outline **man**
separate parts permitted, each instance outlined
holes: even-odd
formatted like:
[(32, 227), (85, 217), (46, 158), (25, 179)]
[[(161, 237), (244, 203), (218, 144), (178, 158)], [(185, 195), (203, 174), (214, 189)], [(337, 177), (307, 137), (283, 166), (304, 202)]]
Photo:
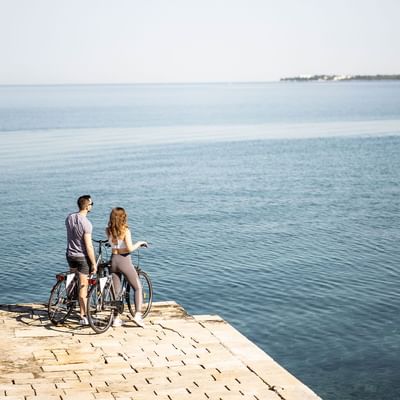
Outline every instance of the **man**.
[(88, 284), (88, 277), (90, 273), (96, 273), (97, 269), (95, 255), (92, 240), (92, 223), (88, 220), (87, 215), (92, 209), (93, 203), (90, 195), (83, 195), (78, 198), (77, 203), (80, 211), (68, 215), (65, 222), (67, 233), (67, 243), (66, 256), (71, 272), (75, 273), (78, 272), (80, 285), (79, 293), (80, 319), (79, 323), (82, 325), (88, 325), (86, 313), (86, 304)]

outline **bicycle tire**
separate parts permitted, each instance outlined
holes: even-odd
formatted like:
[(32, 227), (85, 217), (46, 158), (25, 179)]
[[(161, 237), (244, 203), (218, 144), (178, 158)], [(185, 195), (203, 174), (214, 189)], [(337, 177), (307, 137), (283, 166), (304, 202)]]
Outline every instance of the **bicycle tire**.
[[(66, 288), (66, 281), (62, 280), (57, 282), (53, 287), (51, 291), (48, 303), (48, 315), (49, 319), (53, 325), (63, 324), (71, 313), (77, 300), (69, 300)], [(72, 291), (74, 291), (76, 287), (72, 287)], [(71, 284), (76, 285), (76, 283), (74, 282)]]
[(97, 333), (103, 333), (107, 331), (111, 325), (114, 317), (114, 312), (115, 306), (112, 305), (115, 303), (114, 296), (111, 285), (107, 283), (102, 292), (101, 292), (99, 284), (96, 284), (91, 287), (88, 294), (87, 307), (87, 316), (90, 327)]
[[(142, 317), (145, 318), (149, 313), (151, 309), (153, 298), (153, 290), (152, 283), (148, 274), (140, 270), (138, 274), (141, 286), (142, 286), (143, 300), (142, 310), (138, 310), (142, 313)], [(131, 315), (134, 316), (136, 312), (135, 301), (134, 302), (135, 290), (128, 283), (126, 298), (129, 310)]]

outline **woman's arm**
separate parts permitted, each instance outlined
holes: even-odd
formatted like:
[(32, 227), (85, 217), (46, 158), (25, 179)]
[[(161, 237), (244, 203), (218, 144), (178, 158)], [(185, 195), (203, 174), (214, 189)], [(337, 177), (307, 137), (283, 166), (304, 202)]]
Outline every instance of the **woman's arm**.
[(125, 242), (127, 246), (128, 251), (131, 252), (135, 251), (136, 250), (140, 247), (144, 245), (148, 246), (147, 245), (147, 242), (143, 241), (138, 241), (133, 244), (132, 241), (131, 233), (129, 229), (127, 229), (125, 237)]
[(131, 233), (129, 229), (127, 229), (125, 235), (125, 241), (127, 248), (128, 252), (133, 252), (135, 249), (133, 244), (132, 241)]

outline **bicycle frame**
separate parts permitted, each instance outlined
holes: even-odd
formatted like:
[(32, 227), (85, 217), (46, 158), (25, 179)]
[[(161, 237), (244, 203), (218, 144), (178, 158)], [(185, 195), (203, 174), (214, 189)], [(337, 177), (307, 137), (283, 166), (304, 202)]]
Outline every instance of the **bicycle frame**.
[[(56, 281), (51, 290), (48, 302), (48, 313), (49, 319), (54, 325), (63, 324), (79, 303), (79, 289), (80, 285), (79, 281), (78, 272), (72, 272), (68, 271), (66, 272), (56, 274)], [(94, 240), (94, 242), (98, 243), (98, 249), (96, 261), (97, 267), (101, 274), (109, 264), (109, 261), (106, 249), (108, 241), (104, 240)], [(88, 290), (90, 289), (90, 279)], [(105, 254), (107, 258), (103, 258)]]
[(143, 318), (147, 316), (151, 309), (153, 294), (152, 284), (148, 275), (139, 268), (139, 266), (134, 266), (137, 273), (142, 288), (143, 302), (141, 310), (136, 310), (135, 301), (135, 292), (124, 275), (121, 273), (120, 288), (117, 294), (116, 292), (112, 274), (110, 268), (110, 262), (107, 263), (103, 271), (98, 270), (98, 275), (89, 279), (90, 288), (88, 293), (87, 310), (89, 324), (96, 333), (103, 333), (110, 327), (116, 315), (123, 313), (126, 302), (130, 313), (134, 318), (138, 311), (142, 314)]
[(79, 302), (78, 299), (79, 281), (77, 273), (64, 272), (66, 273), (60, 273), (56, 275), (56, 282), (51, 291), (48, 303), (48, 312), (49, 320), (55, 325), (66, 322), (65, 321)]

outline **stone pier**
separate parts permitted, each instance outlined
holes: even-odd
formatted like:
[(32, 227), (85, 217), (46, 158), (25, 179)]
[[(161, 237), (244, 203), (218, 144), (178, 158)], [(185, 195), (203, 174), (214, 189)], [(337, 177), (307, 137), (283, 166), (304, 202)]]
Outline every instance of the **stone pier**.
[(79, 327), (77, 315), (73, 315), (63, 326), (54, 326), (49, 322), (45, 304), (0, 305), (0, 400), (181, 400), (185, 399), (220, 400), (316, 400), (320, 398), (259, 348), (218, 316), (203, 315), (191, 316), (176, 302), (160, 302), (154, 304), (144, 329), (137, 327), (127, 313), (123, 314), (124, 326), (110, 329), (105, 334), (95, 334), (90, 327)]

